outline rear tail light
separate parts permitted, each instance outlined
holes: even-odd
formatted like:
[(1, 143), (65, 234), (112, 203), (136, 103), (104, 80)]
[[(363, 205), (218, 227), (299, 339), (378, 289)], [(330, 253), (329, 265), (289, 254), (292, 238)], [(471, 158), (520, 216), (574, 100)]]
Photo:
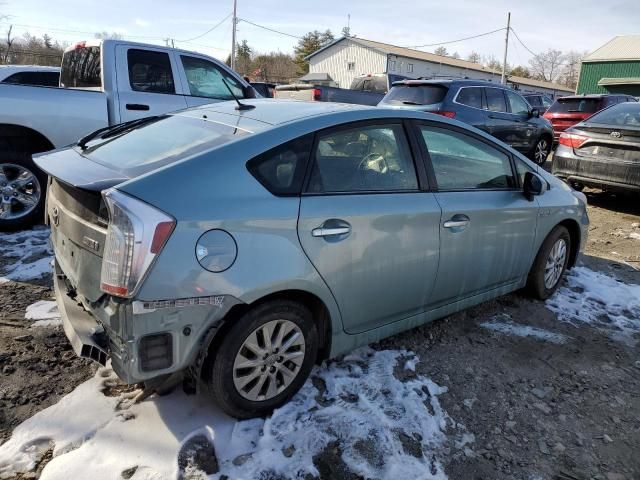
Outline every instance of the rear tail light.
[(575, 149), (580, 148), (584, 142), (588, 140), (588, 137), (580, 135), (569, 133), (561, 133), (558, 142), (561, 145), (567, 146)]
[(114, 189), (109, 189), (103, 195), (109, 214), (109, 221), (101, 271), (101, 288), (104, 292), (121, 297), (131, 297), (146, 274), (157, 255), (162, 249), (175, 227), (175, 220), (166, 214), (147, 204)]
[(321, 99), (321, 90), (316, 88), (314, 88), (312, 93), (312, 97), (314, 101), (320, 101)]
[(457, 113), (453, 111), (449, 111), (437, 110), (439, 111), (434, 111), (433, 113), (449, 118), (455, 118), (456, 114)]

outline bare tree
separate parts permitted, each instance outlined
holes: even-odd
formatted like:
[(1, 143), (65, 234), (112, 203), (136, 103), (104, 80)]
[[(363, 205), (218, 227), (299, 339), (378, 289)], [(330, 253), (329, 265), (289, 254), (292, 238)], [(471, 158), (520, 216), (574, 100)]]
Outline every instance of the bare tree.
[(564, 85), (570, 88), (576, 88), (579, 78), (580, 67), (582, 59), (590, 52), (586, 51), (580, 52), (572, 50), (565, 55), (564, 65), (565, 64), (560, 76), (560, 82)]
[(5, 54), (3, 59), (3, 63), (7, 65), (9, 58), (11, 51), (11, 49), (15, 39), (11, 37), (12, 31), (12, 26), (11, 24), (7, 32), (7, 36)]
[(448, 56), (449, 54), (447, 48), (443, 46), (437, 47), (434, 51), (435, 54), (441, 56)]
[(530, 68), (533, 77), (543, 81), (553, 82), (558, 80), (565, 58), (565, 56), (562, 51), (550, 48), (545, 52), (536, 55), (529, 60)]
[(456, 50), (452, 55), (451, 53), (451, 57), (455, 59), (459, 59), (461, 58), (459, 53)]
[(467, 56), (467, 61), (469, 61), (475, 63), (481, 63), (482, 56), (477, 52), (473, 51)]

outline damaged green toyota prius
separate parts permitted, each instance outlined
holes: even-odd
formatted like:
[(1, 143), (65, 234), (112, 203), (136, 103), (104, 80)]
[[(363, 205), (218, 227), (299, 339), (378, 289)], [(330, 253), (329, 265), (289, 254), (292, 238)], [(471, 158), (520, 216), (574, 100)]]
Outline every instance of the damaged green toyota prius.
[(122, 380), (158, 388), (178, 377), (189, 380), (232, 416), (243, 418), (265, 415), (291, 398), (306, 380), (314, 363), (523, 287), (542, 300), (555, 292), (565, 270), (574, 265), (587, 236), (586, 198), (493, 137), (457, 121), (422, 112), (347, 105), (254, 99), (220, 103), (135, 121), (95, 132), (71, 147), (41, 156), (34, 161), (49, 175), (46, 211), (55, 255), (55, 291), (66, 334), (78, 355), (111, 365)]

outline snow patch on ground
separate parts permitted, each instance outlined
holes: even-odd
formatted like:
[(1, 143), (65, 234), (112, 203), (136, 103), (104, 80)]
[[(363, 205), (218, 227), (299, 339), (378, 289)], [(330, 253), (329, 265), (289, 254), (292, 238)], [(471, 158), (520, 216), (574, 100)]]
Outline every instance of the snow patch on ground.
[(34, 327), (38, 327), (59, 326), (63, 324), (58, 309), (56, 302), (41, 300), (27, 307), (25, 315), (25, 319), (34, 321), (31, 326)]
[(546, 303), (547, 308), (556, 313), (559, 319), (575, 325), (586, 323), (606, 332), (610, 337), (634, 346), (640, 339), (640, 285), (628, 284), (619, 281), (612, 277), (585, 267), (575, 267), (566, 275), (566, 282)]
[(36, 227), (32, 230), (27, 230), (14, 233), (0, 233), (0, 257), (9, 261), (4, 266), (0, 265), (0, 284), (9, 281), (26, 281), (40, 278), (44, 275), (51, 273), (51, 261), (53, 257), (53, 253), (49, 246), (49, 229), (44, 227)]
[[(342, 461), (354, 473), (370, 478), (446, 479), (443, 468), (437, 459), (446, 439), (445, 430), (448, 424), (455, 425), (440, 405), (438, 395), (447, 391), (427, 378), (413, 373), (401, 382), (394, 374), (394, 369), (418, 360), (413, 353), (405, 351), (374, 351), (367, 348), (352, 353), (342, 361), (333, 361), (313, 371), (312, 377), (289, 403), (274, 412), (270, 418), (236, 421), (224, 415), (202, 396), (188, 396), (180, 391), (161, 397), (152, 397), (138, 404), (132, 402), (135, 391), (110, 398), (102, 393), (105, 382), (114, 384), (115, 376), (109, 368), (100, 369), (95, 377), (81, 385), (55, 405), (40, 412), (16, 428), (11, 439), (0, 447), (0, 479), (33, 469), (40, 456), (49, 448), (53, 448), (53, 458), (43, 470), (41, 480), (84, 478), (90, 464), (92, 480), (119, 478), (122, 471), (138, 467), (132, 478), (176, 478), (178, 474), (178, 455), (184, 443), (198, 434), (214, 442), (220, 471), (208, 478), (256, 479), (271, 475), (275, 478), (303, 478), (307, 473), (318, 476), (314, 461), (325, 449), (340, 448)], [(466, 443), (474, 440), (469, 437), (462, 440)]]
[(565, 335), (547, 330), (526, 325), (518, 324), (509, 320), (505, 321), (501, 321), (498, 319), (510, 319), (509, 315), (500, 315), (493, 317), (490, 321), (480, 324), (483, 327), (499, 333), (521, 337), (529, 337), (558, 344), (566, 343), (569, 338)]

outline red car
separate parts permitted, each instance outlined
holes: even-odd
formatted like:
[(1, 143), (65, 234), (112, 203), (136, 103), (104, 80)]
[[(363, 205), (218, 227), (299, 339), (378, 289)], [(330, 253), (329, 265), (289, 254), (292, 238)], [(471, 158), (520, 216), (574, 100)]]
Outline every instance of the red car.
[(637, 101), (634, 97), (622, 94), (592, 94), (588, 95), (581, 95), (561, 97), (554, 102), (542, 116), (551, 122), (554, 130), (554, 143), (557, 143), (561, 133), (568, 128), (584, 120), (600, 110), (619, 103), (633, 101)]

